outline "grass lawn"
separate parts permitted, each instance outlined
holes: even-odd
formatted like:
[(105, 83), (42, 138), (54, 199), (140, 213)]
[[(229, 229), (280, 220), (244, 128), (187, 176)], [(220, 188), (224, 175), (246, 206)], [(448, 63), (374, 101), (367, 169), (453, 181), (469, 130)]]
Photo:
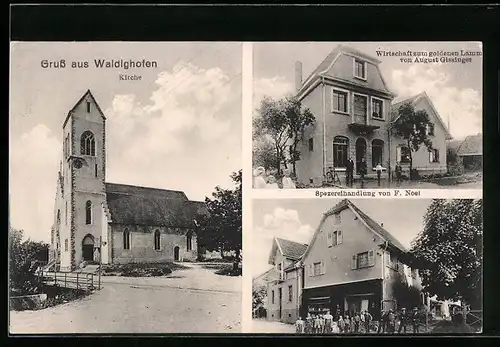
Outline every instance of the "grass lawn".
[(189, 268), (177, 263), (131, 263), (127, 264), (123, 264), (103, 265), (102, 270), (103, 270), (102, 275), (105, 276), (113, 276), (136, 277), (146, 277), (165, 276), (170, 274), (176, 270), (184, 269)]

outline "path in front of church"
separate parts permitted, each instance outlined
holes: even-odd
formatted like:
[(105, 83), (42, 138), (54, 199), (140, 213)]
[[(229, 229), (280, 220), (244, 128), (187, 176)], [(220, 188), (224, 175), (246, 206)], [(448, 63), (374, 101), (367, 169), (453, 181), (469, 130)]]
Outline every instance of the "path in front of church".
[(36, 334), (53, 333), (241, 333), (241, 292), (242, 278), (216, 275), (213, 269), (206, 269), (197, 264), (191, 264), (189, 269), (176, 271), (167, 277), (132, 278), (128, 277), (102, 277), (102, 289), (83, 299), (43, 310), (33, 311), (10, 312), (10, 332)]

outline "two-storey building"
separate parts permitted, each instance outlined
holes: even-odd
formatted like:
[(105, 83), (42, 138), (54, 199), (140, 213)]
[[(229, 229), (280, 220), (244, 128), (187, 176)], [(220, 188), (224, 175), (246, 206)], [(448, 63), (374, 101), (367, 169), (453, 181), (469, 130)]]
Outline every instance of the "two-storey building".
[[(298, 147), (302, 158), (296, 163), (297, 177), (300, 182), (320, 184), (324, 179), (326, 173), (332, 168), (339, 172), (345, 171), (346, 163), (350, 157), (355, 163), (355, 175), (359, 174), (360, 162), (364, 159), (367, 164), (369, 175), (374, 173), (373, 169), (379, 163), (386, 169), (394, 168), (397, 161), (402, 158), (405, 164), (407, 155), (404, 144), (390, 133), (391, 111), (391, 104), (396, 96), (389, 88), (379, 68), (381, 61), (358, 50), (340, 44), (324, 59), (303, 82), (302, 75), (302, 64), (298, 61), (295, 66), (295, 78), (297, 97), (305, 107), (309, 108), (316, 118), (315, 125), (306, 129), (302, 140)], [(426, 94), (424, 93), (405, 101), (414, 102), (415, 107), (429, 110), (430, 115), (439, 128), (430, 129), (435, 131), (433, 140), (438, 151), (431, 154), (423, 153), (413, 161), (413, 168), (446, 167), (446, 139), (450, 137), (447, 130)]]
[(339, 308), (343, 315), (367, 310), (378, 320), (381, 309), (397, 308), (392, 289), (394, 281), (402, 280), (420, 289), (420, 281), (417, 273), (405, 265), (405, 247), (380, 224), (376, 222), (348, 200), (343, 200), (324, 214), (320, 223), (301, 261), (305, 271), (302, 301), (302, 314), (322, 312), (329, 310), (336, 313)]
[(303, 244), (275, 237), (269, 259), (269, 264), (274, 266), (273, 270), (274, 276), (268, 283), (267, 292), (267, 319), (272, 320), (292, 323), (297, 320), (301, 301), (301, 296), (303, 285), (303, 270), (301, 266), (300, 260), (307, 248), (307, 244)]

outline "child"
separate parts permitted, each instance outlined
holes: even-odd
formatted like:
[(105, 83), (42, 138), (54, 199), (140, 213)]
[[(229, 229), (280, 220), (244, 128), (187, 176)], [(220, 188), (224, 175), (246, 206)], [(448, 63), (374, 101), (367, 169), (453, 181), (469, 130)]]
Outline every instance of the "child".
[(271, 176), (268, 176), (268, 182), (266, 188), (269, 189), (279, 189), (277, 182), (276, 184), (276, 179), (273, 175), (269, 175)]
[(320, 333), (320, 328), (321, 326), (320, 319), (319, 315), (315, 315), (314, 318), (314, 333), (316, 334)]
[(335, 334), (339, 334), (340, 332), (339, 328), (337, 324), (337, 322), (333, 321), (332, 324), (332, 333)]
[(283, 189), (296, 189), (296, 188), (295, 184), (290, 176), (290, 171), (289, 169), (285, 169), (284, 172), (284, 176), (282, 180), (282, 183)]
[(329, 309), (326, 314), (324, 316), (325, 324), (325, 328), (324, 333), (328, 334), (332, 332), (332, 329), (333, 317), (330, 313)]
[(320, 333), (324, 333), (325, 331), (325, 320), (324, 315), (320, 315)]
[(355, 333), (358, 333), (359, 331), (361, 320), (360, 314), (357, 312), (356, 312), (353, 318), (354, 328), (355, 329), (353, 329)]
[(345, 321), (344, 321), (342, 316), (339, 316), (337, 324), (339, 327), (339, 329), (340, 333), (346, 332), (345, 331)]
[(303, 334), (304, 332), (304, 321), (300, 318), (302, 317), (298, 317), (298, 318), (295, 324), (296, 328), (296, 333), (299, 334)]
[(257, 189), (265, 189), (266, 187), (266, 182), (264, 178), (265, 170), (263, 167), (259, 167), (254, 170), (254, 188)]
[(347, 315), (346, 315), (344, 320), (345, 326), (344, 330), (346, 334), (347, 333), (350, 333), (351, 329), (351, 321), (349, 316)]

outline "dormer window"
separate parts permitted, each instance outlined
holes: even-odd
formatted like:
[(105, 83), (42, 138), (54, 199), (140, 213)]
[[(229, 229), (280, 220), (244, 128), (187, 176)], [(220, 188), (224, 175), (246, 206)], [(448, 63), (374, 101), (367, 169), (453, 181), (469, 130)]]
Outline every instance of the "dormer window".
[(365, 80), (367, 79), (366, 74), (366, 62), (363, 61), (358, 59), (354, 59), (354, 77)]

